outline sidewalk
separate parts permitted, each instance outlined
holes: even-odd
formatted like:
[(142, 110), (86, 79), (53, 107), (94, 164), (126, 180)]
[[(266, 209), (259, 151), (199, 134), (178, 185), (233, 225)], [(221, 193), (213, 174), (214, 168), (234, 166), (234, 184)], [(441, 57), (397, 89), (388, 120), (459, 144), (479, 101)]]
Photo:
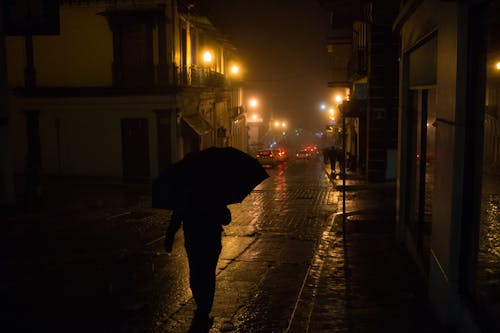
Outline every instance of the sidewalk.
[[(328, 236), (323, 238), (301, 297), (305, 300), (311, 296), (314, 300), (311, 305), (298, 308), (289, 330), (291, 332), (382, 332), (386, 333), (409, 332), (443, 332), (431, 311), (427, 298), (425, 279), (404, 247), (397, 243), (395, 236), (395, 200), (396, 188), (394, 182), (378, 183), (368, 183), (353, 174), (346, 174), (346, 219), (342, 215), (342, 191), (339, 190), (338, 208), (333, 227)], [(342, 179), (329, 177), (336, 189), (341, 189)], [(330, 175), (330, 167), (325, 165), (325, 172)]]

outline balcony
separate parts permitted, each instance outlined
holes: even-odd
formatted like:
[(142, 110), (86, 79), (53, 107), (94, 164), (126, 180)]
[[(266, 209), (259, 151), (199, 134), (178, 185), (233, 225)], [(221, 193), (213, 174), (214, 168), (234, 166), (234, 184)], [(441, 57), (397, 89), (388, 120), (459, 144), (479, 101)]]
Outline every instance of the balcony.
[(174, 77), (174, 85), (182, 87), (188, 86), (197, 87), (223, 87), (226, 85), (226, 81), (225, 76), (221, 73), (216, 72), (212, 70), (194, 65), (188, 67), (186, 66), (182, 67), (178, 66), (175, 66)]

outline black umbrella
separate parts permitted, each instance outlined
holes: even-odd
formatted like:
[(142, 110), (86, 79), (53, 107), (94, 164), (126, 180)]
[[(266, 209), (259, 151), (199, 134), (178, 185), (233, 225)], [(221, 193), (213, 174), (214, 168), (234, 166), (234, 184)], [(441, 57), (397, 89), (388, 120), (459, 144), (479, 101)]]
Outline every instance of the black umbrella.
[(152, 191), (152, 203), (154, 208), (173, 209), (185, 208), (215, 203), (230, 204), (241, 202), (255, 187), (269, 176), (266, 171), (255, 158), (233, 147), (211, 147), (201, 151), (187, 154), (182, 160), (171, 165), (154, 180)]

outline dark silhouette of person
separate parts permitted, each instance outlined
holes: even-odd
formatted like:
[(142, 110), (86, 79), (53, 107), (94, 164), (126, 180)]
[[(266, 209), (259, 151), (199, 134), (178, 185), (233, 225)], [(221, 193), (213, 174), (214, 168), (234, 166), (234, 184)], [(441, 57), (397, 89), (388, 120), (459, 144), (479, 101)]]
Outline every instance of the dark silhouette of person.
[(345, 161), (346, 155), (344, 150), (342, 146), (341, 146), (337, 148), (337, 158), (339, 162), (339, 164), (340, 172), (341, 176), (345, 174), (346, 170), (344, 169), (346, 168)]
[(323, 154), (323, 163), (326, 164), (329, 162), (329, 155), (330, 149), (328, 146), (327, 148), (323, 148), (322, 150)]
[(328, 151), (328, 156), (330, 164), (331, 170), (331, 174), (334, 175), (335, 175), (336, 171), (336, 163), (338, 159), (338, 152), (335, 146), (332, 146)]
[(171, 253), (175, 235), (182, 224), (184, 235), (184, 244), (188, 259), (189, 267), (189, 276), (190, 286), (197, 308), (194, 314), (193, 320), (191, 325), (190, 332), (205, 332), (209, 330), (213, 323), (213, 318), (209, 316), (212, 308), (215, 293), (216, 277), (216, 267), (222, 248), (221, 234), (223, 230), (222, 226), (230, 223), (231, 219), (231, 214), (228, 208), (222, 204), (216, 204), (176, 210), (173, 211), (170, 223), (166, 231), (165, 240), (165, 250)]

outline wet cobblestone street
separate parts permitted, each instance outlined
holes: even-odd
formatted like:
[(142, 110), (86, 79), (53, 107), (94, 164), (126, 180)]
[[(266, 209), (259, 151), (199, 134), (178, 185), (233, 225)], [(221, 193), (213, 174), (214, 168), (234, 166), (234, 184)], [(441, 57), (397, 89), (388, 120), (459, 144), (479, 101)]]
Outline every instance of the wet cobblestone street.
[[(350, 191), (347, 204), (349, 223), (342, 229), (340, 193), (333, 185), (319, 160), (291, 161), (285, 166), (268, 170), (271, 177), (258, 186), (242, 203), (229, 206), (233, 217), (231, 224), (225, 227), (222, 253), (218, 264), (215, 302), (212, 314), (216, 319), (210, 332), (437, 332), (424, 302), (425, 296), (417, 272), (394, 242), (391, 192), (393, 187), (383, 190), (385, 196), (378, 196), (374, 191)], [(150, 186), (146, 184), (127, 185), (81, 182), (76, 181), (47, 184), (46, 202), (38, 214), (21, 214), (9, 218), (2, 239), (2, 260), (6, 274), (0, 286), (1, 297), (7, 301), (2, 320), (12, 331), (89, 332), (187, 332), (193, 315), (194, 305), (189, 288), (187, 262), (183, 246), (182, 232), (178, 233), (172, 254), (166, 254), (163, 249), (163, 234), (171, 212), (151, 209)], [(382, 213), (386, 214), (386, 223), (373, 223)]]

